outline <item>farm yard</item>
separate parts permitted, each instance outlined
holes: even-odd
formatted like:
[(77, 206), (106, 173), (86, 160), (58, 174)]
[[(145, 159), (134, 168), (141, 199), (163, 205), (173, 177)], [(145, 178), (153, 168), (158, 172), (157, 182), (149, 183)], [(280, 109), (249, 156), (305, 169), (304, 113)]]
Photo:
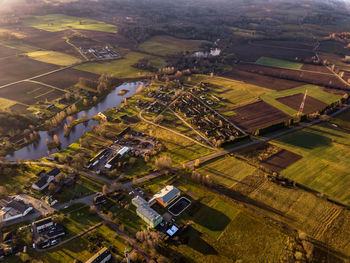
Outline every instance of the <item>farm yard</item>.
[(206, 41), (189, 40), (179, 39), (168, 36), (155, 36), (140, 45), (139, 48), (142, 51), (153, 54), (163, 56), (170, 55), (186, 51), (196, 51), (200, 50), (201, 43), (202, 45)]
[(51, 32), (61, 31), (69, 29), (79, 29), (97, 31), (117, 33), (117, 26), (107, 24), (103, 22), (91, 19), (69, 16), (61, 14), (51, 14), (49, 15), (41, 16), (37, 16), (34, 18), (25, 20), (23, 24), (27, 26), (33, 27), (39, 29)]

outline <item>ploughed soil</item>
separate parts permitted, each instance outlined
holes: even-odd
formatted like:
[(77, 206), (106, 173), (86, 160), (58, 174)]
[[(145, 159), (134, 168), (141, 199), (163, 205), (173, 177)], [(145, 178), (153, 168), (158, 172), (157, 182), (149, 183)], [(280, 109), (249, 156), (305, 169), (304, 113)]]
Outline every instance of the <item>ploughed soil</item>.
[(289, 120), (291, 117), (276, 108), (263, 101), (259, 101), (244, 106), (233, 109), (236, 115), (230, 117), (230, 120), (236, 124), (249, 133), (255, 132), (258, 128), (262, 128), (284, 121)]
[(15, 104), (8, 108), (10, 111), (22, 114), (27, 114), (31, 112), (32, 111), (27, 110), (27, 106), (20, 104)]
[(0, 58), (1, 58), (12, 56), (20, 53), (24, 53), (18, 50), (6, 47), (0, 45)]
[(29, 82), (21, 82), (6, 87), (1, 89), (0, 90), (0, 97), (20, 102), (21, 103), (29, 105), (32, 105), (39, 101), (43, 101), (47, 100), (50, 101), (61, 97), (65, 94), (63, 91), (52, 89), (52, 88), (35, 83)]
[(302, 66), (302, 70), (312, 71), (317, 72), (323, 73), (332, 74), (325, 66), (321, 65), (305, 64)]
[(60, 71), (41, 77), (34, 79), (37, 81), (57, 87), (63, 89), (69, 88), (69, 87), (73, 86), (78, 83), (81, 78), (84, 79), (95, 82), (98, 81), (99, 75), (88, 72), (82, 71), (73, 68), (69, 68), (64, 70)]
[(306, 83), (304, 83), (296, 81), (284, 79), (277, 78), (249, 72), (240, 70), (234, 68), (232, 71), (228, 72), (223, 75), (224, 77), (228, 78), (245, 82), (249, 84), (250, 84), (274, 90), (284, 90), (294, 88), (302, 85)]
[(313, 50), (313, 46), (307, 43), (303, 43), (298, 41), (282, 40), (257, 40), (252, 42), (254, 43), (252, 44), (261, 45), (275, 47), (279, 48), (292, 49), (298, 49), (306, 51), (311, 51)]
[(254, 62), (258, 59), (263, 56), (267, 57), (271, 57), (295, 61), (297, 59), (306, 59), (310, 60), (315, 54), (311, 51), (299, 49), (288, 49), (284, 48), (274, 47), (269, 48), (263, 45), (256, 45), (242, 44), (240, 45), (236, 45), (229, 50), (235, 53), (238, 58), (244, 61), (249, 62)]
[(271, 170), (276, 172), (280, 172), (296, 162), (302, 158), (303, 157), (299, 155), (284, 149), (273, 155), (267, 159), (260, 163), (263, 165), (263, 166)]
[[(328, 105), (327, 104), (312, 97), (308, 96), (307, 95), (306, 99), (303, 112), (304, 114), (308, 114), (313, 113), (326, 107)], [(298, 111), (303, 99), (304, 95), (305, 94), (299, 93), (297, 94), (280, 98), (276, 99), (278, 101), (288, 106), (293, 109), (297, 110)]]
[(311, 84), (318, 85), (335, 88), (350, 90), (350, 88), (337, 77), (330, 73), (310, 72), (296, 70), (265, 66), (254, 64), (241, 64), (237, 66), (240, 70), (244, 70), (249, 72), (258, 73), (262, 75), (266, 75), (275, 77), (283, 79), (296, 80), (306, 82)]

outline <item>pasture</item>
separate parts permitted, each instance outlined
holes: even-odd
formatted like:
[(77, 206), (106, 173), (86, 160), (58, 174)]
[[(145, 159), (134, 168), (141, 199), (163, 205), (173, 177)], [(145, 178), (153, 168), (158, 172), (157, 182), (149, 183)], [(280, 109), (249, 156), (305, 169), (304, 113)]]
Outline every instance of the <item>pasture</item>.
[(163, 56), (170, 55), (187, 51), (196, 51), (200, 49), (200, 45), (205, 41), (179, 39), (168, 36), (155, 36), (141, 44), (139, 47), (140, 50), (149, 53)]
[(269, 57), (261, 57), (255, 62), (258, 64), (266, 66), (279, 67), (279, 68), (296, 69), (300, 69), (304, 66), (302, 65), (304, 64), (291, 61), (285, 60)]
[[(292, 116), (296, 114), (299, 108), (296, 106), (296, 102), (292, 104), (283, 99), (281, 103), (280, 101), (282, 98), (294, 95), (300, 94), (304, 94), (306, 90), (309, 97), (311, 97), (327, 105), (337, 101), (342, 97), (340, 96), (329, 93), (324, 91), (321, 87), (313, 85), (304, 85), (295, 88), (281, 91), (276, 91), (269, 93), (264, 94), (260, 96), (260, 99), (282, 111), (286, 114)], [(320, 103), (317, 103), (309, 99), (309, 103), (316, 103), (316, 107), (321, 106)], [(292, 107), (290, 107), (283, 103), (284, 102), (288, 103)], [(300, 105), (302, 101), (301, 99), (299, 105)], [(306, 100), (306, 105), (308, 102), (308, 100)], [(310, 108), (313, 109), (313, 106)]]
[(61, 66), (70, 66), (81, 62), (82, 61), (78, 58), (64, 53), (52, 51), (36, 51), (25, 54), (29, 57), (34, 60), (42, 62), (56, 65)]
[(75, 67), (76, 69), (89, 72), (96, 74), (106, 73), (114, 77), (119, 78), (138, 78), (148, 76), (152, 74), (151, 72), (139, 69), (131, 66), (138, 62), (141, 59), (146, 57), (147, 55), (135, 52), (129, 52), (124, 58), (108, 62), (96, 62), (86, 63)]
[(275, 140), (272, 142), (275, 144), (303, 156), (304, 157), (292, 165), (285, 170), (281, 172), (281, 175), (322, 193), (328, 196), (329, 198), (350, 206), (350, 194), (348, 190), (350, 186), (350, 180), (349, 172), (350, 166), (348, 161), (350, 157), (350, 146), (349, 144), (350, 134), (340, 128), (335, 127), (329, 124), (320, 124), (286, 135)]
[(69, 29), (76, 29), (107, 32), (117, 33), (117, 27), (113, 25), (107, 24), (103, 22), (91, 19), (69, 16), (61, 14), (51, 14), (49, 15), (41, 16), (37, 16), (34, 18), (25, 20), (23, 23), (24, 25), (51, 32), (61, 31)]

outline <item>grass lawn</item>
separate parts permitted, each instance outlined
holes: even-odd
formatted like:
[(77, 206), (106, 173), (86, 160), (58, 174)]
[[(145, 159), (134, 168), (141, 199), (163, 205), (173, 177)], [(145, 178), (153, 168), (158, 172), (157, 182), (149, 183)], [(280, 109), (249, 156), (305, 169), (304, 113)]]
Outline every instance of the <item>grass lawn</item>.
[[(82, 65), (75, 67), (76, 69), (98, 74), (106, 73), (114, 77), (121, 78), (134, 78), (147, 76), (152, 75), (152, 73), (144, 70), (138, 69), (131, 66), (136, 63), (141, 59), (147, 56), (147, 55), (135, 52), (129, 52), (125, 57), (121, 59), (103, 63), (94, 62), (90, 63), (86, 63)], [(159, 61), (157, 58), (156, 62), (159, 63)]]
[(98, 31), (116, 33), (117, 31), (117, 27), (113, 25), (107, 24), (103, 22), (91, 19), (69, 16), (61, 14), (51, 14), (49, 15), (41, 16), (37, 16), (34, 18), (25, 20), (23, 25), (33, 27), (47, 31), (54, 32), (61, 31), (69, 29), (76, 29)]
[(294, 69), (301, 69), (303, 65), (302, 63), (294, 62), (286, 60), (279, 59), (268, 57), (261, 57), (254, 63), (256, 63), (260, 65), (277, 67), (281, 68)]
[(69, 66), (80, 62), (82, 61), (78, 58), (64, 53), (52, 51), (35, 51), (26, 54), (29, 58), (42, 62), (53, 64), (60, 66)]
[(59, 202), (65, 202), (79, 198), (101, 191), (102, 187), (104, 184), (103, 182), (95, 180), (96, 179), (89, 178), (85, 176), (81, 176), (79, 180), (72, 186), (65, 188), (58, 194), (54, 196)]
[(200, 45), (206, 41), (195, 40), (191, 40), (179, 39), (168, 36), (155, 36), (141, 44), (138, 48), (142, 51), (163, 56), (168, 55), (179, 53), (185, 51), (195, 51), (200, 49)]
[(215, 159), (212, 161), (207, 162), (202, 165), (196, 170), (203, 175), (209, 175), (212, 180), (217, 183), (225, 186), (230, 188), (238, 182), (239, 182), (246, 176), (254, 173), (255, 169), (254, 167), (250, 165), (243, 161), (241, 161), (233, 157), (229, 156), (224, 157)]
[(339, 128), (334, 127), (329, 124), (322, 124), (314, 126), (286, 135), (273, 141), (276, 144), (303, 156), (303, 158), (292, 165), (285, 170), (281, 172), (281, 175), (294, 180), (308, 187), (325, 194), (330, 198), (350, 206), (350, 193), (348, 190), (350, 186), (350, 177), (349, 172), (350, 166), (349, 162), (350, 154), (350, 134)]
[(209, 88), (209, 92), (206, 91), (205, 98), (214, 100), (209, 96), (213, 95), (225, 99), (222, 103), (224, 107), (235, 107), (246, 104), (253, 101), (257, 100), (260, 95), (270, 92), (271, 90), (254, 85), (248, 84), (241, 81), (232, 80), (227, 78), (219, 77), (215, 77), (212, 79), (207, 79), (203, 82), (213, 84)]
[(4, 110), (16, 104), (16, 102), (9, 100), (8, 100), (4, 98), (0, 98), (0, 109), (3, 110)]
[(321, 87), (309, 84), (298, 87), (286, 90), (279, 91), (275, 91), (261, 95), (260, 99), (282, 111), (287, 114), (291, 116), (297, 114), (297, 111), (278, 101), (276, 99), (297, 94), (301, 93), (305, 93), (306, 89), (308, 91), (307, 95), (314, 98), (319, 100), (327, 104), (330, 104), (339, 100), (341, 96), (333, 94), (323, 91)]

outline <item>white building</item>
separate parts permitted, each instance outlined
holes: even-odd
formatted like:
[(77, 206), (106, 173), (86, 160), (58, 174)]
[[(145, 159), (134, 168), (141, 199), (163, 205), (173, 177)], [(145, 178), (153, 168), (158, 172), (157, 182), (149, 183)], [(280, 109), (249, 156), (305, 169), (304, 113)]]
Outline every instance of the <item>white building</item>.
[(45, 189), (49, 184), (55, 180), (56, 176), (60, 174), (61, 172), (58, 168), (54, 168), (54, 169), (47, 173), (41, 176), (39, 180), (35, 183), (32, 186), (32, 188), (38, 191), (41, 191)]
[(33, 210), (33, 208), (30, 204), (26, 204), (23, 200), (17, 199), (14, 197), (6, 197), (0, 201), (1, 208), (0, 213), (0, 222), (5, 222), (9, 221), (26, 216), (29, 212)]
[(171, 185), (167, 185), (166, 187), (162, 189), (157, 193), (153, 196), (153, 197), (149, 202), (150, 205), (152, 205), (156, 202), (160, 203), (163, 207), (166, 207), (172, 202), (179, 197), (181, 193), (180, 190), (175, 187)]

